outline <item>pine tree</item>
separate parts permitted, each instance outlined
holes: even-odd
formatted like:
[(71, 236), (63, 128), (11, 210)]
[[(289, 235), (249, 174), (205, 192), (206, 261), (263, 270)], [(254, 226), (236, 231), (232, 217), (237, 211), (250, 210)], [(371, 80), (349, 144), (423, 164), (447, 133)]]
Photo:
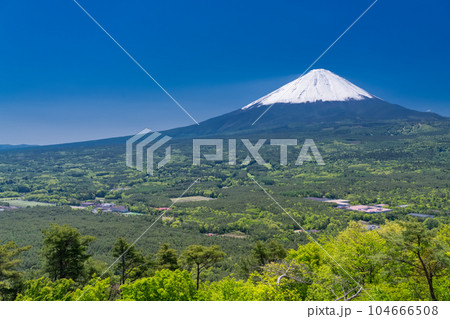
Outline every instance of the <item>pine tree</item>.
[(2, 300), (9, 300), (8, 296), (12, 296), (12, 299), (14, 299), (17, 292), (13, 291), (18, 281), (22, 277), (22, 273), (20, 271), (16, 270), (17, 266), (21, 263), (20, 259), (16, 258), (20, 253), (27, 250), (31, 248), (31, 246), (22, 247), (18, 247), (15, 242), (9, 242), (0, 246), (0, 295)]
[(196, 283), (197, 291), (199, 288), (200, 276), (202, 271), (212, 266), (216, 263), (220, 261), (224, 258), (226, 254), (222, 251), (221, 251), (219, 246), (215, 245), (210, 247), (206, 247), (201, 245), (190, 245), (183, 253), (180, 258), (183, 264), (188, 268), (195, 267), (196, 277)]
[(116, 268), (120, 273), (121, 280), (121, 284), (125, 284), (126, 281), (132, 271), (144, 264), (144, 258), (141, 252), (137, 250), (135, 246), (129, 244), (123, 237), (119, 237), (114, 245), (113, 250), (113, 256), (117, 258)]
[(53, 281), (64, 278), (76, 281), (82, 276), (86, 260), (91, 257), (85, 252), (89, 245), (95, 238), (91, 236), (82, 236), (78, 230), (67, 225), (63, 225), (51, 224), (50, 228), (42, 231), (44, 236), (43, 243), (42, 253), (45, 263), (44, 268), (45, 270)]

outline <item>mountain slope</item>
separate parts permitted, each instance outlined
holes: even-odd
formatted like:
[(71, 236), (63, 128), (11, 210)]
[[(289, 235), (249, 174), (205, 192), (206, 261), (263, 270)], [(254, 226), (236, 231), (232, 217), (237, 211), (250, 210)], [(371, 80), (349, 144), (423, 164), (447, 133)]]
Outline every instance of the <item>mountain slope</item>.
[[(202, 122), (199, 124), (167, 131), (167, 134), (174, 136), (185, 136), (227, 134), (242, 132), (252, 132), (286, 128), (309, 129), (326, 127), (332, 125), (374, 123), (396, 121), (432, 121), (445, 119), (439, 115), (429, 112), (421, 112), (408, 109), (399, 105), (392, 104), (382, 100), (346, 80), (327, 70), (314, 70), (240, 109)], [(268, 111), (257, 122), (253, 124), (267, 109)]]

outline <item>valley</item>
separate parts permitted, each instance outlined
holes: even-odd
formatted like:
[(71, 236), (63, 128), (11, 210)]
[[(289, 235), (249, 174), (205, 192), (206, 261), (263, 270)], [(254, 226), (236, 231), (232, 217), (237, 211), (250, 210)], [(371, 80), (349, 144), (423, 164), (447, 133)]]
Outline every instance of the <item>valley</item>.
[[(333, 300), (348, 297), (349, 291), (359, 291), (351, 298), (361, 300), (448, 300), (448, 260), (450, 217), (450, 121), (436, 114), (412, 111), (380, 100), (339, 78), (339, 86), (343, 83), (351, 88), (350, 93), (341, 88), (336, 101), (303, 101), (289, 104), (284, 93), (279, 97), (284, 103), (276, 103), (253, 129), (242, 128), (263, 112), (261, 106), (276, 102), (278, 91), (240, 110), (201, 123), (199, 127), (183, 127), (161, 133), (171, 137), (171, 159), (151, 175), (126, 165), (125, 143), (130, 137), (58, 145), (0, 150), (0, 245), (11, 242), (23, 248), (16, 269), (21, 275), (2, 293), (4, 299), (90, 300), (141, 300), (139, 284), (170, 278), (190, 291), (172, 297), (176, 300)], [(75, 275), (69, 275), (49, 261), (55, 238), (77, 238), (83, 259)], [(292, 99), (312, 90), (326, 96), (336, 76), (319, 71), (319, 82), (300, 83)], [(206, 139), (221, 138), (222, 157), (207, 159), (204, 154), (214, 154), (214, 143), (206, 147), (196, 160), (192, 137)], [(414, 249), (419, 249), (433, 268), (434, 286), (427, 286), (429, 275), (417, 261)], [(132, 260), (126, 275), (118, 266), (108, 267), (126, 253)], [(311, 151), (298, 162), (305, 141), (313, 140), (322, 162)], [(211, 256), (204, 268), (196, 273), (192, 256)], [(342, 271), (341, 265), (368, 290), (364, 294)], [(281, 160), (282, 148), (273, 141), (290, 140), (285, 161)], [(48, 288), (57, 290), (64, 286), (64, 297), (47, 295)], [(154, 159), (160, 163), (166, 155), (163, 148), (154, 153)], [(261, 140), (268, 141), (256, 147), (263, 161), (255, 157), (255, 148)], [(151, 300), (168, 300), (156, 293)], [(349, 99), (345, 94), (355, 93), (358, 99)], [(279, 284), (284, 272), (291, 276)], [(98, 295), (84, 294), (92, 288)], [(334, 290), (343, 288), (344, 292), (337, 295)], [(217, 123), (221, 124), (215, 132), (212, 128)]]

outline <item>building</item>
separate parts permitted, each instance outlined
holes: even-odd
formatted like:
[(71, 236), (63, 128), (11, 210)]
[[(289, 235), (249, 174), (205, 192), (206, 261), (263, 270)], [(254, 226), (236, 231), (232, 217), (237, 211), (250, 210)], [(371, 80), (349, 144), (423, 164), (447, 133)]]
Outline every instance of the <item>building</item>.
[(311, 200), (319, 202), (333, 203), (337, 205), (338, 208), (345, 208), (349, 206), (350, 206), (349, 200), (341, 199), (330, 199), (323, 197), (324, 198), (312, 197), (306, 197), (305, 199)]
[(336, 204), (337, 206), (337, 208), (342, 208), (340, 209), (347, 208), (351, 205), (350, 204), (348, 200), (340, 199), (335, 199), (333, 200), (328, 200), (324, 201), (324, 202)]
[(125, 213), (129, 212), (128, 208), (125, 206), (117, 206), (116, 204), (112, 203), (99, 203), (101, 204), (97, 204), (93, 210), (94, 214), (95, 213), (99, 211), (106, 212), (110, 212)]
[[(379, 205), (372, 206), (364, 205), (358, 205), (348, 206), (346, 209), (354, 211), (359, 211), (367, 213), (382, 213), (394, 211), (392, 209), (384, 208), (387, 205), (383, 204), (379, 204)], [(379, 206), (382, 205), (384, 206)]]
[(169, 207), (153, 207), (153, 209), (160, 211), (164, 211), (171, 210), (171, 208)]
[(95, 205), (93, 202), (82, 202), (80, 205), (80, 207), (85, 207), (83, 208), (91, 207)]
[(380, 226), (374, 224), (370, 224), (370, 223), (366, 221), (360, 220), (359, 223), (366, 229), (370, 231), (378, 229), (380, 229)]
[(125, 213), (127, 213), (129, 209), (124, 206), (115, 206), (110, 208), (112, 212)]
[(308, 197), (305, 199), (321, 202), (332, 203), (337, 205), (337, 208), (363, 212), (368, 213), (384, 213), (393, 211), (392, 209), (386, 208), (389, 205), (385, 204), (361, 205), (350, 205), (349, 200), (341, 199), (333, 199), (313, 197)]

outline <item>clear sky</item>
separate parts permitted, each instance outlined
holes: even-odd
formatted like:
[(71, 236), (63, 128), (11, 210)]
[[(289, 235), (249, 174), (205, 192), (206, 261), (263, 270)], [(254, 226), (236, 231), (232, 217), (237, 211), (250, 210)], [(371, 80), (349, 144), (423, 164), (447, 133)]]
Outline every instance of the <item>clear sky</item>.
[[(77, 0), (132, 55), (199, 121), (237, 109), (299, 76), (374, 0), (217, 1)], [(50, 144), (131, 135), (146, 127), (156, 131), (194, 123), (76, 6), (72, 0), (1, 0), (0, 8), (0, 144)], [(450, 0), (415, 1), (399, 0), (380, 0), (314, 67), (328, 69), (384, 100), (422, 111), (428, 110), (450, 116)]]

